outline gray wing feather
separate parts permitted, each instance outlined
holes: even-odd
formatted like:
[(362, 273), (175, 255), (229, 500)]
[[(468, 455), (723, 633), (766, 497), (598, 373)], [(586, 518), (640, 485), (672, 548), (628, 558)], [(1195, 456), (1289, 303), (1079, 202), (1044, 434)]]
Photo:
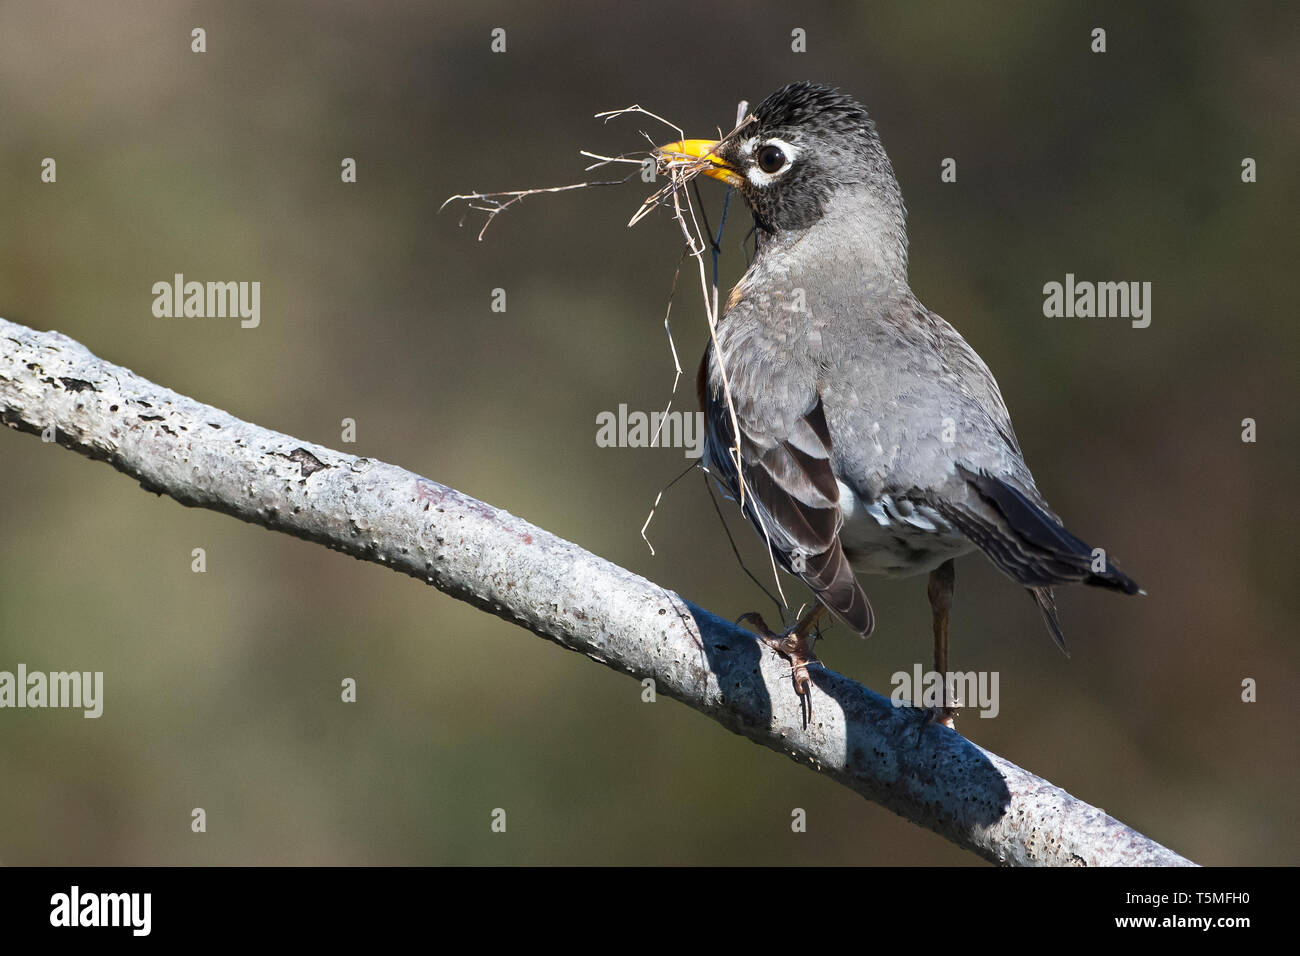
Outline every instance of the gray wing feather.
[(736, 437), (725, 401), (708, 388), (706, 379), (709, 356), (706, 352), (700, 379), (701, 400), (706, 422), (705, 461), (709, 469), (735, 499), (742, 500), (740, 476), (745, 480), (744, 513), (764, 536), (780, 566), (803, 579), (819, 601), (865, 638), (874, 628), (874, 613), (844, 554), (838, 535), (844, 519), (840, 511), (838, 486), (831, 465), (831, 444), (820, 397), (801, 415), (787, 426), (761, 425), (752, 413), (740, 420), (740, 468), (738, 473), (734, 456)]

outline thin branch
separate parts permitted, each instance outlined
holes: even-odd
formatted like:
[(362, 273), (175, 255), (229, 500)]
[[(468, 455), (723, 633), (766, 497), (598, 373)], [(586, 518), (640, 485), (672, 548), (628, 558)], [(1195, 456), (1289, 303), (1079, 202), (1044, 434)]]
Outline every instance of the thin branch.
[[(464, 202), (466, 211), (473, 210), (487, 213), (487, 219), (476, 237), (481, 242), (488, 228), (500, 214), (529, 196), (565, 192), (594, 187), (621, 185), (637, 174), (635, 170), (619, 180), (589, 181), (550, 187), (538, 187), (492, 192), (473, 191), (448, 197), (439, 207), (439, 211), (456, 202)], [(615, 156), (602, 155), (585, 149), (579, 151), (581, 155), (597, 161), (586, 167), (587, 172), (601, 167), (618, 163), (634, 164), (640, 169), (654, 152), (655, 145), (648, 135), (642, 132), (652, 148), (639, 158), (633, 158), (635, 154), (626, 153)], [(648, 116), (676, 131), (679, 139), (684, 138), (681, 129), (674, 124), (636, 105), (620, 109), (594, 114), (607, 123), (615, 118), (632, 113)], [(459, 222), (462, 227), (467, 213), (463, 213)], [(644, 206), (637, 218), (647, 210)], [(656, 162), (662, 164), (662, 160), (656, 158)]]
[(361, 458), (271, 431), (161, 387), (92, 355), (84, 346), (56, 332), (41, 333), (0, 319), (0, 421), (22, 431), (53, 436), (64, 447), (109, 463), (150, 490), (191, 506), (208, 508), (398, 570), (636, 679), (652, 679), (658, 689), (733, 731), (806, 765), (990, 861), (1014, 865), (1190, 865), (1188, 861), (1069, 794), (946, 729), (830, 670), (813, 670), (814, 720), (805, 728), (786, 662), (752, 635), (644, 579), (501, 510), (391, 464)]
[[(635, 171), (623, 179), (602, 181), (589, 181), (553, 187), (543, 187), (488, 193), (474, 192), (453, 195), (447, 198), (439, 208), (439, 211), (454, 202), (461, 201), (466, 202), (466, 208), (487, 213), (487, 219), (476, 237), (481, 242), (488, 228), (499, 214), (529, 196), (564, 192), (591, 187), (621, 185), (635, 175)], [(461, 216), (460, 225), (464, 224), (464, 215)], [(608, 162), (617, 161), (611, 157)]]

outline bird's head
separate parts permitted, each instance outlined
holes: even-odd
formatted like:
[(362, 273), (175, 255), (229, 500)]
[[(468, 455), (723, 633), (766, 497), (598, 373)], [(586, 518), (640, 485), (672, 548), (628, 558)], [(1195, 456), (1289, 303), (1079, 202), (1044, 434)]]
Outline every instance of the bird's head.
[(896, 215), (901, 225), (904, 210), (894, 174), (867, 110), (849, 95), (830, 86), (801, 82), (785, 86), (764, 99), (735, 133), (721, 140), (685, 140), (659, 147), (660, 156), (681, 156), (704, 160), (703, 173), (740, 190), (761, 229), (770, 234), (807, 229), (821, 220), (836, 196), (844, 190), (864, 190), (887, 217)]

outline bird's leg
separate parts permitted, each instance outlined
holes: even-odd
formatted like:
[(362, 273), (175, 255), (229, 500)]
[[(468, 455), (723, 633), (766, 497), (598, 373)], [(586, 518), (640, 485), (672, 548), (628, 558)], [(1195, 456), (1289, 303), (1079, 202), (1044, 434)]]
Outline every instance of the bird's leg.
[(805, 727), (810, 722), (812, 714), (811, 681), (807, 669), (808, 664), (819, 662), (814, 653), (814, 645), (817, 635), (814, 630), (817, 622), (824, 611), (823, 605), (816, 603), (793, 627), (780, 634), (771, 631), (760, 614), (753, 612), (742, 615), (736, 623), (748, 622), (752, 624), (759, 639), (790, 661), (792, 668), (792, 678), (796, 691), (801, 699)]
[(954, 591), (955, 573), (954, 561), (949, 559), (930, 573), (927, 591), (932, 610), (934, 645), (934, 668), (942, 680), (943, 692), (942, 708), (937, 716), (938, 722), (954, 729), (957, 706), (949, 684), (948, 663), (949, 614), (951, 609)]

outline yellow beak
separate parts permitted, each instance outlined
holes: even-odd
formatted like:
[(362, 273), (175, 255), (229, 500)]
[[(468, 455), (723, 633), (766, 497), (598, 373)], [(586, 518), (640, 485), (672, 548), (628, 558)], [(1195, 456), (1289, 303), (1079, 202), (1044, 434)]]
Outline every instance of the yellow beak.
[(738, 172), (715, 153), (720, 141), (693, 139), (667, 144), (656, 149), (660, 157), (671, 161), (678, 159), (692, 163), (703, 161), (707, 163), (701, 171), (705, 175), (735, 187), (743, 186), (744, 181)]

